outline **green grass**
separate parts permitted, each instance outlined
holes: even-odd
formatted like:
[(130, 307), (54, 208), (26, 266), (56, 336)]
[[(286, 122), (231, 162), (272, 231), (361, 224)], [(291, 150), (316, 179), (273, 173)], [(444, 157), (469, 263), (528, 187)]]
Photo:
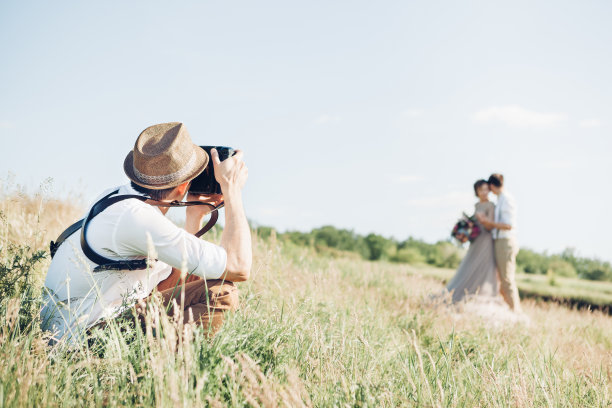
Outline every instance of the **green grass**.
[[(525, 301), (525, 310), (533, 322), (529, 325), (493, 325), (475, 316), (462, 316), (451, 308), (431, 306), (427, 296), (443, 289), (439, 279), (450, 272), (444, 270), (320, 255), (309, 249), (255, 240), (255, 266), (250, 281), (240, 285), (242, 305), (213, 340), (207, 340), (202, 330), (179, 326), (162, 315), (157, 330), (112, 327), (96, 331), (91, 346), (75, 350), (46, 347), (44, 335), (23, 316), (21, 324), (15, 320), (19, 309), (15, 300), (3, 299), (0, 303), (0, 407), (8, 406), (311, 406), (368, 407), (391, 406), (497, 407), (518, 406), (600, 407), (611, 406), (612, 318), (599, 312), (574, 311), (563, 307)], [(44, 273), (45, 264), (39, 264), (34, 273)]]

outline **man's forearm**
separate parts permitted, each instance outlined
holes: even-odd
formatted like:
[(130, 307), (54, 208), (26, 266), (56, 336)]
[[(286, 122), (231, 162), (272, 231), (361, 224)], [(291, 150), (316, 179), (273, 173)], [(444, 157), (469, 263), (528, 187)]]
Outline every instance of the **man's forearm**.
[(201, 229), (202, 223), (204, 219), (208, 213), (201, 213), (203, 212), (195, 213), (189, 212), (190, 208), (189, 206), (186, 213), (186, 217), (184, 229), (191, 234), (195, 234)]
[(250, 230), (243, 206), (242, 199), (242, 195), (240, 190), (231, 188), (224, 192), (225, 204), (225, 225), (221, 239), (221, 246), (226, 250), (227, 254), (226, 279), (235, 281), (248, 280), (252, 262), (252, 254), (251, 235)]
[(503, 230), (510, 230), (512, 229), (512, 225), (503, 223), (497, 223), (483, 216), (479, 216), (478, 219), (484, 227), (488, 230), (494, 229)]
[(493, 224), (494, 224), (493, 222), (485, 218), (480, 220), (481, 224), (485, 227), (485, 229), (489, 231), (493, 229), (494, 228)]
[(512, 226), (508, 224), (502, 223), (493, 223), (493, 228), (495, 228), (499, 230), (511, 230), (512, 228)]

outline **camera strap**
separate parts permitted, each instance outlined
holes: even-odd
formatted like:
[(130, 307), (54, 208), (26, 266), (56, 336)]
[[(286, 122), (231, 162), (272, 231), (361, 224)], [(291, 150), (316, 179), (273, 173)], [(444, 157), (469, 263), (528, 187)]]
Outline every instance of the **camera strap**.
[(74, 223), (61, 233), (55, 242), (51, 240), (50, 247), (50, 251), (52, 259), (61, 244), (75, 232), (81, 229), (80, 245), (87, 258), (98, 265), (94, 270), (94, 272), (106, 270), (132, 270), (145, 269), (147, 266), (147, 259), (118, 261), (107, 258), (97, 253), (89, 246), (86, 236), (89, 226), (89, 222), (96, 216), (110, 206), (118, 202), (128, 199), (137, 199), (144, 202), (149, 200), (149, 204), (160, 207), (185, 207), (197, 205), (205, 205), (211, 207), (211, 217), (204, 227), (195, 234), (196, 237), (200, 237), (210, 230), (216, 223), (218, 219), (218, 210), (224, 206), (224, 202), (217, 206), (211, 204), (198, 201), (189, 201), (185, 202), (175, 201), (169, 203), (167, 202), (156, 201), (147, 196), (137, 195), (122, 195), (112, 196), (118, 193), (117, 189), (104, 197), (94, 204), (86, 217)]

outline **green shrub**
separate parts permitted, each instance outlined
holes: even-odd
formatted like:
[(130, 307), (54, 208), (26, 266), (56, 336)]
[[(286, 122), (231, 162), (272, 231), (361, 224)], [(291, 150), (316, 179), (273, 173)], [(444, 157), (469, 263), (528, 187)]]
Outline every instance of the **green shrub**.
[(560, 254), (560, 258), (573, 265), (579, 277), (591, 280), (612, 281), (612, 267), (609, 262), (605, 262), (595, 259), (580, 257), (576, 255), (576, 251), (572, 248), (568, 248)]
[(271, 237), (272, 235), (277, 233), (275, 229), (271, 227), (261, 226), (254, 229), (254, 231), (258, 236), (259, 237), (263, 239), (267, 239)]
[(612, 269), (609, 263), (603, 263), (595, 261), (590, 261), (588, 262), (584, 262), (588, 265), (581, 265), (579, 272), (579, 276), (584, 279), (602, 281), (612, 281)]
[(536, 252), (526, 248), (522, 248), (519, 252), (516, 259), (517, 266), (519, 270), (525, 273), (530, 274), (546, 274), (549, 268), (549, 261), (546, 254), (540, 254)]
[(304, 246), (311, 246), (315, 243), (311, 233), (305, 233), (297, 231), (290, 231), (282, 234), (282, 238), (293, 243), (297, 245)]
[(546, 274), (549, 269), (553, 270), (556, 275), (560, 276), (573, 277), (577, 276), (584, 279), (603, 281), (612, 281), (612, 267), (609, 262), (604, 262), (597, 259), (586, 258), (577, 256), (574, 249), (568, 248), (558, 255), (548, 255), (545, 253), (538, 253), (529, 249), (524, 248), (519, 251), (517, 258), (517, 264), (519, 271), (531, 274)]
[(432, 264), (439, 267), (452, 268), (456, 268), (461, 263), (462, 255), (457, 247), (451, 243), (446, 241), (441, 241), (435, 244), (436, 263)]
[(369, 260), (377, 260), (381, 259), (387, 255), (387, 251), (395, 244), (392, 241), (381, 236), (376, 234), (370, 234), (365, 237), (365, 242), (368, 248), (369, 252)]
[(577, 275), (576, 270), (572, 264), (562, 259), (558, 256), (553, 256), (549, 263), (549, 270), (553, 271), (556, 276), (569, 277), (576, 277)]
[(34, 279), (35, 267), (47, 256), (44, 251), (36, 251), (27, 246), (20, 246), (12, 244), (8, 244), (4, 246), (0, 246), (0, 302), (5, 302), (11, 299), (19, 299), (18, 329), (24, 330), (31, 325), (37, 314), (40, 306), (40, 298), (38, 289), (34, 283)]
[(324, 226), (311, 231), (315, 245), (324, 245), (328, 247), (338, 249), (344, 251), (352, 251), (358, 253), (368, 260), (371, 256), (370, 247), (363, 237), (357, 234), (353, 230), (337, 229), (332, 226)]
[(412, 247), (407, 247), (397, 251), (390, 259), (391, 261), (396, 262), (414, 264), (425, 263), (426, 260), (424, 255), (417, 249)]
[[(441, 241), (431, 244), (411, 237), (401, 242), (374, 233), (364, 236), (358, 234), (351, 230), (339, 229), (332, 226), (324, 226), (308, 232), (290, 231), (279, 234), (271, 227), (259, 227), (255, 230), (260, 238), (267, 239), (274, 234), (280, 239), (301, 246), (313, 247), (320, 253), (332, 254), (336, 257), (349, 252), (359, 254), (363, 259), (374, 260), (387, 259), (394, 262), (407, 263), (426, 263), (433, 266), (456, 269), (464, 256), (464, 250), (449, 241)], [(529, 274), (547, 274), (548, 270), (552, 270), (556, 276), (565, 277), (578, 277), (591, 280), (603, 280), (612, 281), (612, 267), (610, 263), (588, 258), (578, 257), (573, 249), (568, 249), (557, 255), (549, 255), (545, 252), (539, 253), (527, 248), (522, 248), (519, 252), (516, 259), (518, 271)], [(334, 249), (339, 251), (329, 251), (324, 248)]]

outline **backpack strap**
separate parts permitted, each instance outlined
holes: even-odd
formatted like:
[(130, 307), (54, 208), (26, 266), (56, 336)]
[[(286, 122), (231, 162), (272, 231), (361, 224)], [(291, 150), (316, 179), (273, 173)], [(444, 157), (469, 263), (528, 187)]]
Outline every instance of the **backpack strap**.
[(145, 269), (147, 266), (147, 259), (118, 261), (107, 258), (94, 251), (88, 244), (86, 236), (89, 226), (89, 222), (100, 213), (113, 204), (128, 199), (136, 199), (145, 202), (149, 197), (138, 195), (119, 195), (112, 197), (111, 196), (119, 191), (116, 190), (103, 198), (93, 205), (89, 213), (82, 223), (80, 242), (82, 249), (87, 258), (98, 265), (94, 270), (94, 272), (105, 270), (134, 270)]
[[(65, 230), (64, 230), (56, 240), (50, 242), (50, 250), (51, 258), (53, 258), (56, 252), (60, 245), (74, 233), (79, 230), (82, 226), (85, 219), (84, 218), (77, 221), (71, 225)], [(118, 192), (118, 190), (115, 190), (102, 198), (99, 202), (105, 199)]]
[[(51, 259), (54, 256), (57, 250), (62, 243), (75, 232), (81, 229), (81, 234), (80, 241), (82, 249), (87, 258), (99, 265), (92, 271), (97, 272), (105, 270), (138, 270), (147, 268), (147, 259), (118, 261), (107, 258), (97, 253), (89, 246), (86, 236), (89, 226), (89, 222), (96, 216), (110, 206), (126, 199), (137, 199), (141, 201), (152, 200), (148, 197), (139, 195), (119, 195), (114, 197), (110, 197), (118, 193), (117, 189), (104, 197), (94, 204), (86, 217), (76, 222), (63, 231), (55, 242), (51, 240), (50, 247)], [(184, 207), (196, 205), (205, 205), (211, 207), (211, 217), (204, 227), (195, 234), (196, 237), (200, 237), (211, 229), (216, 223), (218, 219), (218, 210), (224, 206), (224, 202), (216, 207), (211, 204), (198, 201), (181, 202), (177, 201), (169, 202), (151, 202), (151, 205), (162, 207)]]
[(51, 258), (53, 258), (57, 250), (62, 243), (70, 236), (82, 227), (82, 222), (83, 224), (84, 219), (80, 219), (71, 225), (65, 230), (59, 236), (56, 241), (50, 241), (50, 250)]

